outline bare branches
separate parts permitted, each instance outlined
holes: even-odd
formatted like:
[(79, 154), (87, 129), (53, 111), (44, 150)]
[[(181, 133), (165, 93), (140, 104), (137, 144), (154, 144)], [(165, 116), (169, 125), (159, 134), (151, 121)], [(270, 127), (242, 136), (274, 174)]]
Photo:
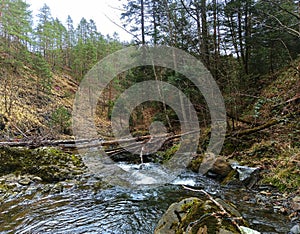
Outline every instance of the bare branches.
[(105, 14), (106, 18), (114, 24), (126, 32), (131, 35), (135, 38), (136, 38), (138, 42), (142, 42), (141, 41), (138, 37), (138, 36), (129, 31), (125, 28), (118, 24)]
[(181, 0), (181, 3), (183, 7), (190, 16), (196, 21), (197, 21), (197, 19), (190, 11), (185, 4), (183, 0)]
[(268, 0), (267, 2), (276, 6), (277, 7), (281, 10), (289, 14), (299, 20), (300, 20), (300, 15), (298, 15), (295, 13), (291, 11), (290, 11), (283, 7), (278, 3), (277, 2)]
[(266, 13), (264, 13), (273, 19), (278, 23), (281, 28), (286, 29), (287, 32), (291, 34), (300, 38), (300, 32), (282, 23), (280, 19), (274, 15)]

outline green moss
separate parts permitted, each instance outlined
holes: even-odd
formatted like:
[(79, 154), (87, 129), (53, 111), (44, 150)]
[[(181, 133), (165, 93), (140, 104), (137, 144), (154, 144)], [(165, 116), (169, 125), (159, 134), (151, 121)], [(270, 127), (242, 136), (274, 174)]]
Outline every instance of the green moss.
[(96, 193), (99, 189), (100, 190), (112, 188), (112, 185), (111, 185), (104, 181), (100, 180), (101, 181), (97, 181), (94, 185), (93, 183), (93, 189)]
[(66, 153), (58, 149), (54, 148), (42, 148), (34, 149), (11, 147), (13, 148), (5, 147), (0, 147), (0, 176), (5, 175), (10, 173), (19, 174), (30, 174), (35, 175), (41, 177), (44, 181), (48, 181), (48, 182), (64, 180), (82, 172), (85, 168), (84, 164), (78, 156)]
[(197, 234), (199, 229), (206, 226), (207, 230), (207, 233), (217, 233), (220, 228), (231, 231), (234, 233), (239, 233), (238, 231), (232, 222), (222, 218), (214, 215), (220, 211), (219, 207), (216, 206), (212, 201), (208, 200), (204, 202), (196, 200), (191, 203), (186, 204), (183, 208), (187, 213), (183, 218), (179, 227), (179, 231), (176, 233), (182, 233), (181, 230), (186, 230), (187, 227), (190, 226), (192, 227), (192, 233)]
[(237, 182), (237, 183), (239, 182), (238, 177), (238, 172), (235, 170), (231, 170), (229, 173), (221, 183), (223, 185), (227, 185), (231, 183)]
[(257, 139), (255, 134), (251, 136), (248, 136), (246, 135), (238, 139), (234, 138), (227, 137), (225, 140), (221, 153), (221, 155), (230, 155), (234, 153), (234, 152), (247, 150), (248, 149), (254, 144)]
[(299, 163), (300, 157), (300, 149), (298, 148), (293, 148), (282, 152), (282, 154), (278, 157), (276, 165), (269, 166), (271, 167), (270, 168), (269, 172), (265, 174), (262, 180), (262, 183), (269, 184), (270, 184), (277, 187), (280, 191), (293, 191), (299, 188), (300, 186), (300, 167)]
[(162, 158), (162, 163), (164, 163), (170, 160), (175, 153), (177, 152), (180, 147), (180, 144), (177, 144), (169, 148), (165, 151), (158, 151), (157, 154), (160, 155), (158, 156)]
[(196, 201), (192, 201), (187, 203), (186, 203), (181, 206), (181, 210), (182, 210), (186, 212), (191, 208), (193, 207), (194, 203), (196, 203)]
[(188, 166), (188, 168), (192, 170), (194, 172), (198, 173), (199, 169), (200, 166), (203, 160), (203, 154), (198, 154), (197, 156), (192, 159)]

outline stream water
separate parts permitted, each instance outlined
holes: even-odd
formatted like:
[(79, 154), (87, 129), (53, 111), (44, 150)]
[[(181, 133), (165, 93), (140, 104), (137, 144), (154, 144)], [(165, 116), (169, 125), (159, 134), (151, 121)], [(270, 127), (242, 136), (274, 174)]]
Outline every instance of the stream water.
[[(27, 188), (26, 192), (21, 195), (16, 194), (8, 198), (1, 204), (0, 211), (0, 233), (86, 233), (119, 234), (127, 233), (138, 234), (152, 234), (158, 221), (162, 215), (167, 209), (171, 203), (176, 202), (184, 198), (194, 196), (202, 196), (201, 194), (184, 189), (181, 185), (183, 184), (192, 186), (203, 189), (215, 197), (219, 197), (230, 202), (236, 206), (243, 216), (250, 224), (252, 228), (264, 233), (287, 233), (290, 228), (289, 222), (287, 218), (274, 210), (273, 206), (267, 202), (261, 203), (257, 200), (269, 199), (260, 194), (258, 199), (259, 192), (243, 190), (236, 188), (221, 186), (214, 181), (200, 175), (190, 172), (186, 172), (179, 176), (171, 183), (155, 187), (147, 186), (143, 186), (137, 189), (127, 188), (116, 186), (104, 189), (95, 189), (95, 184), (99, 182), (98, 178), (88, 175), (80, 178), (81, 182), (80, 185), (74, 181), (65, 182), (61, 183), (63, 188), (54, 193), (45, 193), (43, 185), (31, 185)], [(155, 166), (151, 166), (152, 170), (155, 170)]]

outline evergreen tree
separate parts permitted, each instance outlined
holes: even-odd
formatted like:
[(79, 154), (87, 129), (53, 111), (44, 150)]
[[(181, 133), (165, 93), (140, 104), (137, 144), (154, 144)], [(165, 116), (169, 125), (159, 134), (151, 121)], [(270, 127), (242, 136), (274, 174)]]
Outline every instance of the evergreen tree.
[(21, 0), (2, 0), (1, 19), (1, 32), (2, 36), (6, 38), (8, 45), (13, 41), (21, 42), (25, 45), (31, 44), (31, 38), (30, 38), (32, 30), (32, 16), (27, 3)]
[(253, 47), (253, 58), (251, 64), (252, 70), (257, 73), (261, 73), (274, 72), (283, 66), (287, 64), (293, 59), (297, 57), (300, 51), (300, 34), (298, 35), (300, 17), (298, 15), (298, 3), (292, 1), (275, 0), (277, 1), (258, 1), (255, 6), (255, 24), (253, 27), (254, 34), (252, 38), (254, 46)]
[(53, 35), (53, 19), (52, 17), (50, 8), (45, 3), (44, 6), (40, 9), (40, 13), (37, 15), (38, 19), (38, 24), (36, 30), (36, 34), (37, 44), (38, 46), (37, 51), (42, 54), (45, 59), (48, 60), (50, 56), (49, 57), (49, 52), (51, 48), (52, 42), (54, 38)]
[(65, 57), (65, 52), (64, 52), (67, 48), (67, 30), (61, 22), (56, 18), (53, 22), (53, 37), (52, 50), (51, 52), (52, 56), (51, 60), (53, 69), (60, 69), (66, 65), (64, 55)]
[(75, 32), (74, 28), (73, 21), (70, 15), (69, 15), (66, 22), (67, 26), (66, 44), (65, 55), (65, 64), (69, 69), (71, 66), (71, 52), (75, 43)]

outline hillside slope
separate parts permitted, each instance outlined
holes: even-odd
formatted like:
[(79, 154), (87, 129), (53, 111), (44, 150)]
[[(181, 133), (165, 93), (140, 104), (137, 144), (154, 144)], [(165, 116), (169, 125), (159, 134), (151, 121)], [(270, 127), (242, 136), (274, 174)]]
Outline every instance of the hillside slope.
[(229, 134), (224, 146), (223, 153), (229, 158), (235, 159), (245, 165), (259, 167), (262, 169), (262, 178), (261, 183), (275, 186), (281, 190), (296, 191), (300, 186), (300, 72), (299, 68), (300, 60), (293, 62), (291, 65), (270, 76), (262, 78), (268, 80), (269, 83), (255, 99), (252, 105), (247, 109), (243, 115), (243, 119), (250, 124), (243, 123), (239, 123), (239, 128), (233, 133)]
[[(49, 76), (46, 80), (40, 72), (30, 63), (18, 60), (12, 53), (6, 53), (2, 52), (0, 55), (0, 112), (1, 138), (9, 139), (12, 138), (21, 138), (33, 136), (47, 136), (52, 137), (59, 133), (70, 133), (70, 128), (69, 117), (71, 113), (74, 97), (79, 83), (66, 73), (53, 73), (50, 68), (45, 67), (44, 69), (49, 69)], [(32, 54), (33, 60), (37, 58)], [(65, 123), (59, 123), (61, 119)], [(47, 81), (47, 83), (42, 83)]]

